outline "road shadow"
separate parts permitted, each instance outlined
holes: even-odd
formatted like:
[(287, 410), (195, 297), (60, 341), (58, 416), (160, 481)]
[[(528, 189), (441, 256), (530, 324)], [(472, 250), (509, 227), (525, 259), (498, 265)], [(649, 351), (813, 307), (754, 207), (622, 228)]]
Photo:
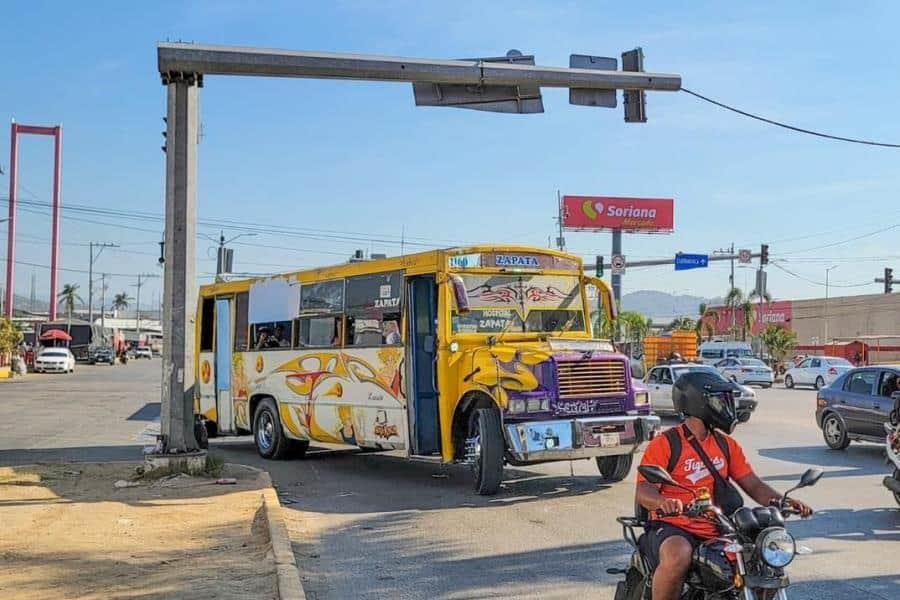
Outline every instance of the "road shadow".
[(0, 466), (7, 466), (46, 463), (84, 462), (127, 461), (142, 461), (143, 457), (141, 445), (115, 445), (113, 446), (92, 446), (34, 449), (8, 449), (0, 450)]
[[(817, 510), (813, 518), (804, 520), (800, 519), (791, 520), (788, 528), (797, 539), (822, 538), (853, 542), (878, 541), (900, 541), (900, 508), (882, 508), (857, 510), (841, 508)], [(885, 503), (893, 501), (885, 489)]]
[(831, 450), (825, 446), (790, 446), (758, 449), (758, 454), (763, 457), (800, 465), (804, 468), (796, 473), (775, 475), (763, 477), (766, 481), (779, 481), (796, 482), (806, 467), (821, 467), (826, 468), (841, 467), (845, 468), (827, 470), (824, 477), (829, 478), (886, 474), (888, 470), (884, 463), (884, 448), (875, 444), (853, 444), (844, 451)]
[[(231, 462), (254, 465), (269, 471), (277, 485), (283, 502), (313, 512), (349, 514), (411, 510), (436, 510), (461, 507), (499, 507), (551, 498), (586, 496), (610, 487), (599, 475), (549, 475), (543, 472), (520, 467), (506, 467), (501, 489), (496, 496), (479, 496), (472, 490), (472, 475), (466, 465), (444, 465), (434, 462), (424, 462), (375, 453), (363, 453), (357, 450), (311, 449), (303, 459), (288, 461), (265, 461), (258, 457), (252, 442), (232, 443), (214, 446)], [(406, 491), (401, 497), (396, 494), (398, 488)]]
[(146, 404), (126, 419), (129, 421), (144, 421), (151, 422), (156, 421), (160, 418), (161, 412), (161, 402), (152, 402)]
[[(318, 598), (346, 598), (373, 599), (410, 597), (410, 590), (418, 590), (419, 597), (465, 599), (498, 598), (568, 598), (576, 584), (589, 584), (596, 592), (605, 587), (611, 599), (617, 577), (606, 574), (605, 568), (626, 566), (632, 550), (624, 541), (610, 541), (587, 544), (556, 545), (550, 520), (545, 535), (537, 538), (527, 547), (515, 552), (493, 553), (476, 540), (436, 541), (427, 534), (421, 513), (403, 511), (355, 521), (347, 525), (327, 532), (312, 545), (295, 543), (293, 548), (299, 564), (303, 565), (307, 592)], [(334, 554), (320, 555), (321, 549), (340, 549)]]

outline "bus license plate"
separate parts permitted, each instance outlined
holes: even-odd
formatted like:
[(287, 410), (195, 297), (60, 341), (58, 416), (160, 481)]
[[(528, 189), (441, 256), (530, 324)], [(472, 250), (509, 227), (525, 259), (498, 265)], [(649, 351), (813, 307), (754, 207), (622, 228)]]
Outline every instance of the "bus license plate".
[(618, 432), (611, 433), (600, 433), (600, 446), (606, 448), (611, 447), (615, 447), (620, 445), (620, 437)]

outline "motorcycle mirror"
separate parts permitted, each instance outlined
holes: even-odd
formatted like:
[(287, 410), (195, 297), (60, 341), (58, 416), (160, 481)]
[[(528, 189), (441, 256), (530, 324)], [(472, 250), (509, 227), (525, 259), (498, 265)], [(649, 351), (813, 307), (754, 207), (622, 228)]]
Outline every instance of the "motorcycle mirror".
[(824, 474), (824, 470), (817, 468), (810, 468), (802, 475), (797, 489), (815, 485), (821, 478)]
[(639, 473), (650, 483), (657, 485), (669, 485), (679, 487), (681, 487), (671, 476), (665, 469), (655, 465), (643, 465), (638, 467)]

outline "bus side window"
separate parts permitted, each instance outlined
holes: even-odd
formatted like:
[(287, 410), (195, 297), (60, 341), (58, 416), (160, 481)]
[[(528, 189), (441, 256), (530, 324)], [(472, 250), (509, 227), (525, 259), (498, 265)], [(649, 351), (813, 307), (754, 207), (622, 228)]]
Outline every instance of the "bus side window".
[(249, 296), (247, 292), (236, 294), (235, 301), (234, 350), (240, 352), (248, 351), (248, 318)]
[(310, 347), (327, 348), (340, 346), (340, 317), (329, 316), (327, 317), (304, 317), (296, 320), (297, 339), (294, 346), (298, 348)]
[(201, 320), (200, 343), (200, 352), (207, 352), (213, 351), (213, 346), (215, 326), (214, 316), (215, 312), (214, 308), (215, 304), (214, 298), (202, 298)]

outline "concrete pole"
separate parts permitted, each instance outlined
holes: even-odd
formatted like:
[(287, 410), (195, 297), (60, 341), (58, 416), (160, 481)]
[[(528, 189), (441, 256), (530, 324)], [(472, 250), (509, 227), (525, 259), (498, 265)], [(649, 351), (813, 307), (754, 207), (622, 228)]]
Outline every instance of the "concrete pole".
[(11, 125), (9, 191), (9, 204), (7, 228), (7, 254), (6, 283), (4, 305), (4, 316), (10, 319), (13, 315), (14, 291), (15, 256), (16, 211), (17, 193), (17, 181), (18, 171), (17, 167), (18, 149), (17, 125), (14, 121)]
[(136, 331), (138, 346), (140, 346), (141, 337), (141, 318), (140, 295), (142, 284), (142, 275), (138, 274), (137, 278), (136, 307)]
[(167, 111), (166, 162), (166, 206), (163, 331), (167, 338), (163, 352), (161, 414), (161, 430), (164, 453), (179, 453), (197, 450), (197, 443), (193, 434), (193, 410), (195, 379), (193, 357), (195, 334), (196, 272), (196, 187), (200, 76), (189, 73), (179, 73), (165, 79), (168, 97)]
[(92, 277), (94, 259), (93, 254), (93, 249), (94, 245), (93, 242), (89, 242), (89, 270), (88, 293), (88, 320), (92, 327), (93, 325), (93, 275)]
[(101, 337), (104, 341), (104, 345), (106, 345), (105, 317), (105, 307), (106, 275), (104, 272), (101, 276), (101, 318)]
[(57, 295), (58, 291), (60, 232), (61, 192), (61, 158), (62, 136), (62, 126), (56, 126), (54, 133), (54, 171), (52, 209), (51, 261), (50, 280), (50, 297), (49, 320), (54, 321), (57, 317)]
[[(611, 282), (614, 300), (616, 307), (620, 308), (621, 290), (621, 275), (613, 273), (611, 276)], [(613, 256), (622, 254), (622, 232), (619, 228), (612, 231), (612, 245), (611, 252)], [(618, 319), (614, 325), (614, 341), (619, 341), (621, 329)]]

